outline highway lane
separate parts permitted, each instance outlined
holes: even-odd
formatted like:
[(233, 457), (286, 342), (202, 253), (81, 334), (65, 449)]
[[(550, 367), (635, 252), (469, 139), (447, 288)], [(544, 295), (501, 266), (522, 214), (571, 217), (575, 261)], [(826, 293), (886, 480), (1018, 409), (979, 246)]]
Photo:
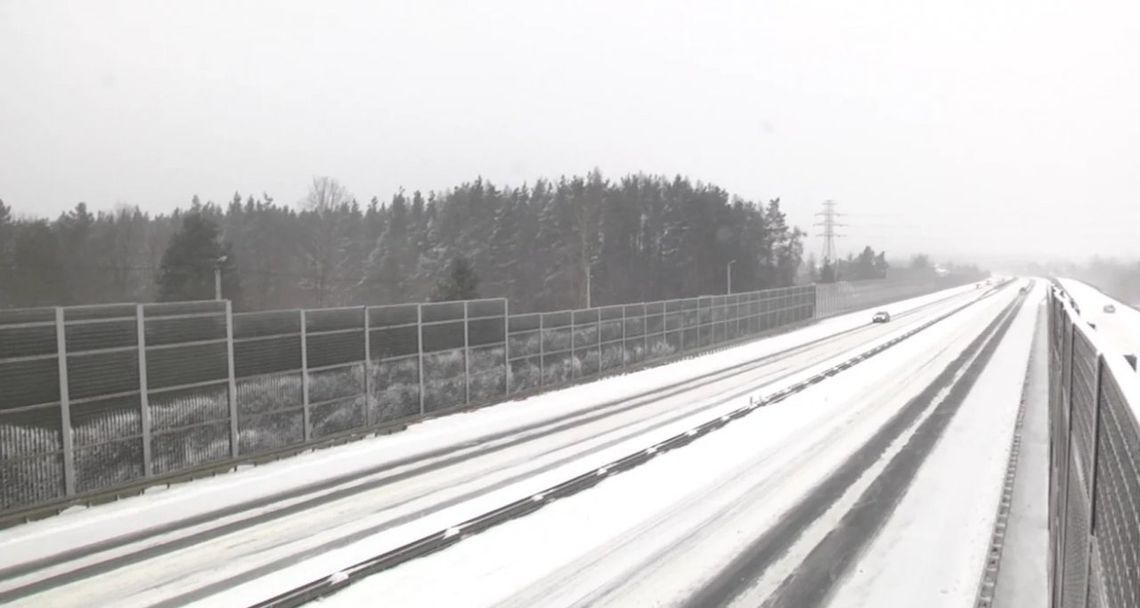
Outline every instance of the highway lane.
[[(472, 537), (437, 554), (388, 570), (323, 601), (334, 606), (352, 605), (383, 592), (386, 601), (403, 606), (470, 605), (502, 606), (671, 605), (693, 600), (693, 605), (720, 605), (734, 600), (754, 607), (792, 576), (894, 459), (964, 375), (1006, 319), (1016, 290), (1010, 290), (936, 325), (859, 366), (723, 428), (712, 435), (529, 516)], [(887, 427), (894, 430), (868, 448), (868, 440)], [(448, 572), (447, 586), (429, 583), (440, 572)], [(842, 483), (825, 483), (839, 470)], [(732, 567), (743, 556), (743, 568)], [(906, 487), (896, 478), (892, 487)]]
[(454, 521), (458, 514), (480, 508), (608, 458), (632, 444), (642, 444), (713, 415), (729, 401), (809, 367), (905, 330), (980, 294), (967, 293), (897, 318), (896, 324), (863, 327), (765, 360), (754, 366), (663, 396), (656, 395), (634, 403), (621, 402), (573, 419), (463, 448), (458, 452), (397, 467), (338, 486), (246, 512), (144, 538), (100, 552), (84, 553), (8, 579), (0, 585), (0, 600), (71, 605), (103, 600), (126, 606), (199, 600), (276, 571), (285, 565), (324, 554), (367, 538), (396, 543), (435, 521)]

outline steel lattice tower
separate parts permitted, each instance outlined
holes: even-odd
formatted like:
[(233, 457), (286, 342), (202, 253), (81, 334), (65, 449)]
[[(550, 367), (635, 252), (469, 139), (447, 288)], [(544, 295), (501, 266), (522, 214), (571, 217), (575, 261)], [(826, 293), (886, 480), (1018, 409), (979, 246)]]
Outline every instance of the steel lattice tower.
[(823, 210), (815, 215), (823, 220), (813, 225), (822, 228), (822, 233), (815, 235), (824, 238), (823, 247), (823, 259), (821, 264), (826, 264), (830, 261), (833, 265), (837, 258), (837, 253), (835, 245), (835, 239), (845, 236), (836, 232), (836, 228), (848, 226), (837, 221), (843, 214), (838, 213), (835, 209), (836, 203), (830, 200), (823, 202)]

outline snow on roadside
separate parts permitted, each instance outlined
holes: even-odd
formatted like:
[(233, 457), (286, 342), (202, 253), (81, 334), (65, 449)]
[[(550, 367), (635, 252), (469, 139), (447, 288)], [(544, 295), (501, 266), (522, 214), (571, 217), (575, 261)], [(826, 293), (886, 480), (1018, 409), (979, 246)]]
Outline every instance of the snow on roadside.
[[(0, 543), (6, 547), (0, 558), (0, 568), (129, 533), (210, 512), (264, 496), (319, 482), (334, 474), (341, 475), (424, 454), (449, 446), (477, 442), (489, 435), (532, 424), (622, 398), (627, 398), (657, 387), (689, 379), (868, 324), (870, 309), (830, 318), (804, 328), (679, 362), (508, 402), (472, 412), (450, 415), (415, 424), (399, 434), (371, 438), (173, 487), (166, 491), (148, 493), (113, 503), (68, 511), (61, 515), (0, 531)], [(889, 310), (896, 315), (948, 296), (974, 292), (973, 285), (951, 289), (877, 308)]]
[(871, 606), (969, 606), (975, 601), (997, 510), (1040, 303), (1045, 294), (1043, 282), (1038, 282), (993, 356), (894, 512), (857, 566), (837, 590), (830, 605), (835, 608)]
[[(539, 512), (475, 536), (454, 547), (375, 576), (322, 601), (321, 605), (352, 606), (382, 595), (390, 603), (403, 606), (490, 605), (510, 599), (516, 605), (567, 605), (594, 602), (594, 593), (609, 580), (624, 586), (644, 575), (633, 589), (622, 589), (616, 605), (654, 605), (683, 597), (770, 524), (876, 430), (900, 403), (919, 393), (942, 368), (934, 364), (914, 368), (954, 337), (962, 349), (980, 325), (995, 313), (995, 305), (935, 326), (875, 358), (773, 406), (759, 410), (694, 443), (606, 481), (584, 493), (557, 502)], [(676, 549), (666, 564), (643, 561), (693, 532), (701, 536), (715, 530), (717, 538)], [(944, 365), (958, 354), (951, 349), (935, 356)], [(434, 585), (441, 571), (450, 573), (447, 585)], [(715, 517), (715, 513), (729, 507), (732, 517)]]

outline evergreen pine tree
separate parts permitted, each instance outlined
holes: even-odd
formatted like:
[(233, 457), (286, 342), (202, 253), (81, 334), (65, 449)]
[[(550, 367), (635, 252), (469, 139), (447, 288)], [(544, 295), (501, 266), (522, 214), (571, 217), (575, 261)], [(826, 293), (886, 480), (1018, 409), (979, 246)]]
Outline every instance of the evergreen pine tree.
[(436, 284), (431, 297), (432, 301), (448, 301), (478, 299), (478, 278), (470, 262), (463, 255), (452, 259), (447, 272)]
[(223, 298), (237, 300), (239, 284), (234, 257), (221, 242), (216, 225), (200, 213), (190, 212), (185, 215), (180, 229), (174, 236), (162, 257), (157, 283), (159, 301), (209, 300), (215, 297), (214, 270), (220, 266), (223, 280)]

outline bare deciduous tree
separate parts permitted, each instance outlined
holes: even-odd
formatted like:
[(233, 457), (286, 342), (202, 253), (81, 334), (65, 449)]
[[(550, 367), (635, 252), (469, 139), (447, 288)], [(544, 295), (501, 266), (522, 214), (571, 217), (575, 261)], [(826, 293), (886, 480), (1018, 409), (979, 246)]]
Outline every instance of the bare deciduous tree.
[(304, 286), (312, 293), (314, 304), (318, 307), (336, 303), (331, 296), (336, 282), (342, 270), (348, 262), (346, 251), (348, 244), (340, 219), (343, 214), (337, 213), (352, 200), (346, 188), (332, 177), (314, 177), (307, 196), (303, 201), (304, 213), (311, 215), (304, 241), (305, 271)]

